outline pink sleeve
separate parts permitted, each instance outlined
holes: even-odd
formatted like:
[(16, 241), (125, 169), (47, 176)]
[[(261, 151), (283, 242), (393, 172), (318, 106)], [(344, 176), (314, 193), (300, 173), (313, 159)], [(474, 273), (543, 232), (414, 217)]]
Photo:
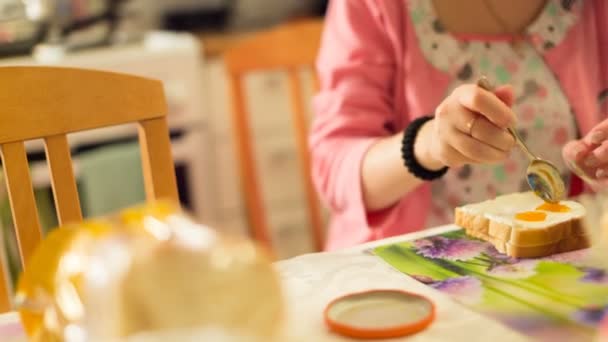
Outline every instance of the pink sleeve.
[(604, 0), (596, 0), (596, 6), (595, 10), (596, 16), (596, 24), (597, 26), (599, 51), (601, 64), (602, 82), (602, 88), (608, 88), (608, 3)]
[[(313, 164), (313, 175), (317, 188), (325, 202), (335, 214), (348, 218), (349, 225), (360, 227), (368, 227), (367, 217), (362, 198), (361, 179), (361, 162), (368, 148), (379, 138), (391, 134), (390, 127), (395, 120), (392, 92), (396, 67), (391, 45), (382, 25), (382, 21), (375, 0), (331, 0), (326, 19), (321, 50), (317, 62), (317, 67), (320, 79), (321, 89), (314, 101), (316, 116), (311, 132), (310, 142)], [(369, 233), (353, 231), (353, 234)]]

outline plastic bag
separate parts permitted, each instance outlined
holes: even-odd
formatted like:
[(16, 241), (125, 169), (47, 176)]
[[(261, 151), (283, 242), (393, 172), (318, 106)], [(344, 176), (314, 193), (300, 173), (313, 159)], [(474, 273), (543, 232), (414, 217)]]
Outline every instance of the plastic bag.
[(18, 283), (17, 295), (22, 321), (28, 335), (32, 340), (47, 341), (125, 341), (143, 334), (149, 338), (178, 333), (190, 334), (194, 331), (224, 331), (227, 336), (247, 336), (247, 341), (271, 341), (280, 335), (283, 317), (283, 308), (279, 280), (269, 260), (263, 252), (252, 243), (243, 239), (226, 237), (207, 227), (194, 222), (175, 206), (164, 202), (159, 202), (125, 210), (115, 216), (59, 228), (48, 235), (33, 255)]

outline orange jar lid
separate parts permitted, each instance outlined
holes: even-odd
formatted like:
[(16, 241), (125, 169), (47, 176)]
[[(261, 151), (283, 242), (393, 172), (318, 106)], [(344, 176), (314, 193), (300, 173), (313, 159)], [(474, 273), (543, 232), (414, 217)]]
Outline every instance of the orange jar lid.
[(402, 337), (422, 331), (432, 323), (435, 317), (435, 305), (428, 299), (420, 295), (400, 290), (371, 290), (346, 295), (335, 299), (328, 304), (324, 312), (324, 319), (330, 330), (341, 335), (358, 339), (376, 339)]

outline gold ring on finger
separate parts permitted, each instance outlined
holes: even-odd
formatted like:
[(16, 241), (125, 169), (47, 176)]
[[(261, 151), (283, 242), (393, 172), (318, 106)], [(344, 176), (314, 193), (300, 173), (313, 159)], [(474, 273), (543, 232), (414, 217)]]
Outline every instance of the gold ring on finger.
[(467, 126), (467, 131), (468, 135), (473, 136), (473, 129), (476, 122), (478, 118), (478, 116), (475, 116), (467, 123), (466, 128)]

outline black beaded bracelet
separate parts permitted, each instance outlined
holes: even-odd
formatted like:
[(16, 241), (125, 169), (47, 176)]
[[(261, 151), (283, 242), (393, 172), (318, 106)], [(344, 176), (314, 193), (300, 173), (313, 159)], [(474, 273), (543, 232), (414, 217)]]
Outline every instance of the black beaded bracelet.
[(414, 154), (414, 143), (418, 133), (423, 124), (433, 119), (433, 116), (423, 116), (414, 120), (405, 128), (403, 137), (401, 150), (404, 163), (409, 172), (418, 178), (423, 180), (430, 181), (437, 179), (445, 175), (448, 170), (448, 166), (436, 171), (432, 171), (425, 168), (419, 163)]

